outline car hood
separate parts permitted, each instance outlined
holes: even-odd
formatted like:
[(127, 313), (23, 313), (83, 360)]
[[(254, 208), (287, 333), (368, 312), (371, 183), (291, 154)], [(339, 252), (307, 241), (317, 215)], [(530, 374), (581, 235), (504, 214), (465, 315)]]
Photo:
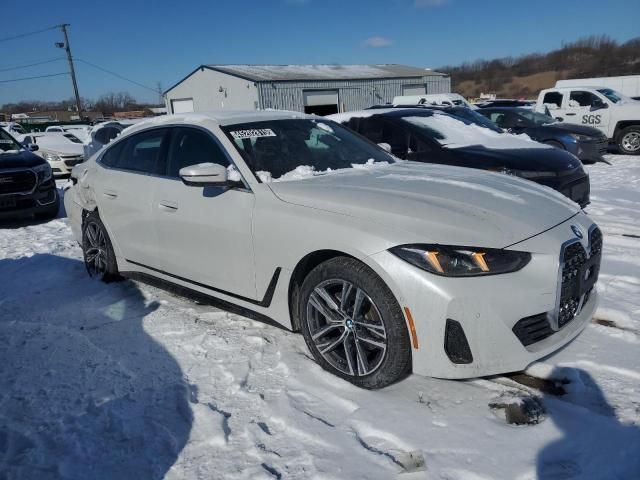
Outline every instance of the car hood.
[(47, 143), (38, 143), (40, 152), (49, 152), (60, 155), (84, 155), (84, 148), (83, 144), (70, 143), (62, 142), (59, 143), (55, 142)]
[(47, 162), (40, 157), (28, 151), (21, 150), (14, 153), (0, 153), (0, 172), (4, 169), (24, 168), (28, 168), (44, 164)]
[(516, 177), (474, 169), (408, 162), (401, 162), (392, 165), (367, 169), (354, 169), (296, 181), (275, 182), (268, 184), (276, 196), (284, 202), (359, 218), (380, 225), (393, 233), (393, 240), (405, 243), (426, 242), (494, 248), (503, 248), (540, 233), (566, 220), (580, 211), (579, 206), (553, 190)]
[(506, 167), (510, 169), (529, 171), (550, 171), (559, 172), (572, 170), (581, 165), (580, 161), (569, 152), (554, 148), (491, 149), (478, 145), (450, 149), (458, 161), (464, 162), (465, 166), (474, 166), (479, 168)]
[(580, 125), (565, 123), (556, 122), (552, 124), (547, 125), (543, 125), (535, 128), (553, 133), (560, 131), (564, 133), (574, 133), (594, 137), (601, 137), (604, 135), (599, 129), (592, 127)]

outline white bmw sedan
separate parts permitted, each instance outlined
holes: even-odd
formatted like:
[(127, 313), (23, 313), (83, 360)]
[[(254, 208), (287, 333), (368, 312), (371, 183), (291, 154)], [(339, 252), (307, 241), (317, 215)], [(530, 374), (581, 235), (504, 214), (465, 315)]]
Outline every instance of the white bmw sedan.
[(123, 276), (185, 289), (267, 316), (290, 330), (301, 332), (313, 356), (322, 367), (363, 388), (380, 388), (411, 372), (446, 378), (466, 378), (521, 370), (535, 360), (557, 350), (578, 335), (591, 318), (597, 303), (596, 288), (602, 245), (600, 229), (574, 203), (554, 191), (525, 180), (479, 170), (400, 161), (358, 135), (333, 122), (296, 113), (265, 112), (170, 115), (134, 126), (74, 170), (64, 201), (75, 236), (81, 244), (88, 273), (108, 281)]

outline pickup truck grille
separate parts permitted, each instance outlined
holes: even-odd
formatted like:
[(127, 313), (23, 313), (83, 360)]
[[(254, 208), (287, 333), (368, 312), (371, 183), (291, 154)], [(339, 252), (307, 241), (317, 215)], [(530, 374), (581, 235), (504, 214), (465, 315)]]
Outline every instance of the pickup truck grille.
[(31, 170), (23, 170), (19, 171), (0, 172), (0, 195), (31, 193), (34, 190), (37, 182), (36, 174)]

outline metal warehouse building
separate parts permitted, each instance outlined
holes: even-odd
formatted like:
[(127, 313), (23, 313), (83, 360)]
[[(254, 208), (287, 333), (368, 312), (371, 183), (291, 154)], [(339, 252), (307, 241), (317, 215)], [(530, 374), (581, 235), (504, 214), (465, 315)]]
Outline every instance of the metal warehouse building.
[(450, 92), (450, 77), (445, 74), (426, 69), (394, 64), (379, 65), (202, 65), (165, 92), (168, 113), (177, 113), (228, 110), (283, 109), (323, 115), (340, 112), (356, 110), (392, 101), (395, 96)]

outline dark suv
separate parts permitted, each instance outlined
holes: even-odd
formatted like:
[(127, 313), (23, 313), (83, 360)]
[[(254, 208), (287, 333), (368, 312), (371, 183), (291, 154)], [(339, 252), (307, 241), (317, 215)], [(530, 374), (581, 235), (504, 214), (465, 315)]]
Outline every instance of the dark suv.
[[(0, 220), (34, 215), (38, 218), (46, 219), (53, 218), (57, 215), (60, 201), (50, 165), (44, 159), (25, 149), (9, 134), (0, 127)], [(35, 145), (30, 149), (38, 149)]]
[(589, 177), (576, 157), (570, 153), (506, 133), (486, 118), (467, 108), (455, 107), (461, 109), (396, 108), (343, 113), (327, 117), (352, 129), (378, 144), (385, 144), (395, 156), (408, 160), (482, 169), (518, 176), (555, 189), (583, 207), (590, 203), (590, 186)]

